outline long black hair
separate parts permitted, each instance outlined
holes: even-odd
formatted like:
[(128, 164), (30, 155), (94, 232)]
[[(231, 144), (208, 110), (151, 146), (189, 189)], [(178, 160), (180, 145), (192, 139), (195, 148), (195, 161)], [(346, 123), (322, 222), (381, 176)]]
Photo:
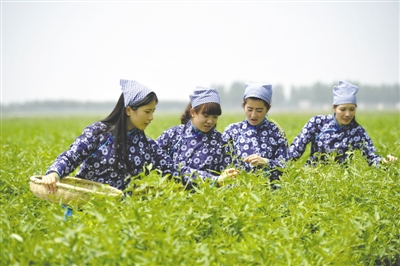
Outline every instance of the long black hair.
[[(197, 106), (193, 108), (196, 114), (200, 114), (198, 113), (209, 115), (216, 115), (220, 116), (222, 114), (222, 110), (220, 104), (212, 102), (208, 102), (210, 103), (205, 103)], [(184, 124), (188, 123), (191, 119), (191, 116), (190, 111), (192, 107), (191, 103), (189, 103), (186, 108), (184, 112), (181, 116), (181, 123)]]
[[(126, 108), (124, 104), (124, 97), (122, 93), (116, 105), (113, 110), (107, 117), (99, 121), (106, 125), (105, 132), (110, 132), (114, 137), (114, 142), (115, 158), (114, 167), (118, 166), (118, 162), (123, 161), (126, 167), (130, 170), (131, 169), (130, 165), (128, 161), (127, 148), (126, 142), (127, 142), (127, 122)], [(135, 104), (130, 106), (132, 110), (136, 110), (140, 107), (149, 104), (154, 101), (158, 104), (158, 99), (156, 94), (154, 92), (150, 92), (144, 99)]]

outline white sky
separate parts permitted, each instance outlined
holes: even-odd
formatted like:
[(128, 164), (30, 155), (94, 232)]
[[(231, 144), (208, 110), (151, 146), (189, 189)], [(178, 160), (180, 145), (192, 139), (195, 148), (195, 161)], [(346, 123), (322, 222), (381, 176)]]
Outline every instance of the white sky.
[(391, 84), (399, 82), (399, 1), (373, 2), (317, 2), (208, 1), (123, 1), (97, 2), (69, 1), (5, 1), (1, 0), (1, 103), (6, 104), (37, 100), (57, 99), (91, 101), (116, 101), (121, 93), (119, 79), (134, 79), (155, 91), (161, 101), (173, 99), (189, 101), (189, 93), (198, 85), (207, 86), (218, 84), (229, 87), (233, 81), (265, 82), (284, 85), (286, 91), (290, 86), (311, 85), (317, 81), (330, 83), (342, 80), (356, 81), (362, 84), (378, 85), (382, 83)]

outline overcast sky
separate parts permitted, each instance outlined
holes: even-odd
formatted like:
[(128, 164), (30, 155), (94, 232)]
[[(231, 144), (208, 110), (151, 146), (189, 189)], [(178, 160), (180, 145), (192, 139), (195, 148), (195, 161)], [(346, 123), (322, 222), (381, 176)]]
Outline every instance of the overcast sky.
[(303, 2), (209, 1), (205, 2), (173, 1), (120, 1), (99, 2), (59, 1), (55, 2), (33, 1), (1, 1), (2, 62), (1, 75), (1, 100), (3, 104), (40, 100), (59, 99), (89, 101), (116, 101), (121, 93), (119, 79), (134, 79), (155, 91), (161, 101), (175, 99), (190, 101), (188, 95), (197, 85), (208, 86), (218, 84), (229, 87), (233, 81), (267, 82), (273, 85), (282, 84), (286, 91), (291, 86), (311, 85), (317, 81), (329, 83), (345, 80), (374, 85), (399, 83), (399, 1), (373, 2)]

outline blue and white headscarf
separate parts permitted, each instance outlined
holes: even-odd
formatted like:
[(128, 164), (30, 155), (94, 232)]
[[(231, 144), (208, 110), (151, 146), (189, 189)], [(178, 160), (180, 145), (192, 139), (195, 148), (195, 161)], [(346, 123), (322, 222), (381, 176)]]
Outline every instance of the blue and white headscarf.
[(141, 84), (136, 81), (132, 80), (121, 79), (120, 81), (121, 89), (123, 93), (124, 97), (124, 103), (125, 107), (130, 106), (132, 106), (144, 99), (148, 94), (152, 92), (149, 88)]
[(269, 105), (271, 104), (272, 92), (272, 85), (268, 84), (247, 83), (246, 83), (246, 87), (243, 99), (244, 100), (248, 98), (253, 97), (261, 99), (268, 103)]
[(212, 88), (197, 86), (193, 93), (189, 95), (190, 100), (192, 107), (193, 108), (202, 104), (209, 103), (213, 102), (214, 103), (220, 104), (220, 98), (218, 93), (216, 89)]
[(356, 99), (356, 94), (358, 90), (358, 87), (350, 83), (343, 81), (339, 81), (339, 85), (333, 87), (333, 104), (335, 105), (346, 104), (350, 103), (357, 104)]

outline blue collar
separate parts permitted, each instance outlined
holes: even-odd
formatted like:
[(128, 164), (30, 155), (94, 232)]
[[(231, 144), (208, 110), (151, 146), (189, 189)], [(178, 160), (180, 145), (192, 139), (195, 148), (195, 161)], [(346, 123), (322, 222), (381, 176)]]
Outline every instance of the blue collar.
[(138, 128), (135, 128), (129, 131), (128, 132), (127, 134), (128, 136), (135, 132), (137, 129)]
[(197, 136), (200, 137), (201, 137), (206, 133), (201, 132), (201, 131), (196, 129), (191, 120), (190, 119), (190, 124), (192, 128), (193, 133)]
[(337, 121), (335, 115), (336, 117), (336, 113), (333, 113), (333, 117), (335, 124), (336, 129), (340, 129), (345, 128), (351, 125), (353, 122), (355, 118), (354, 117), (348, 125), (344, 125), (340, 126), (339, 125)]
[(319, 134), (315, 137), (316, 142), (324, 133), (330, 132), (334, 132), (340, 129), (345, 127), (347, 125), (339, 126), (338, 124), (335, 117), (336, 113), (333, 114), (333, 118), (335, 125), (334, 123), (334, 128), (328, 128), (324, 130)]
[(248, 125), (248, 128), (255, 130), (256, 130), (262, 126), (262, 125), (266, 124), (267, 120), (265, 117), (262, 122), (257, 125), (254, 126), (250, 124), (247, 118), (246, 117), (246, 121)]
[(338, 123), (335, 116), (336, 116), (336, 113), (333, 113), (333, 119), (335, 123), (335, 127), (338, 129), (340, 129), (341, 128)]

